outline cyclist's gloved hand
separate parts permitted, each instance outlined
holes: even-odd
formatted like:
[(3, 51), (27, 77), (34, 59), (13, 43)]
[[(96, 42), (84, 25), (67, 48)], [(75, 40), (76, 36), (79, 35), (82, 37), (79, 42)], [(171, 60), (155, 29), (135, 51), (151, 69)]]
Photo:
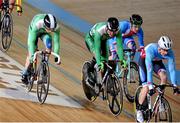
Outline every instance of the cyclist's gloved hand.
[(122, 60), (121, 62), (121, 66), (124, 68), (128, 67), (127, 66), (127, 64), (126, 60)]
[(155, 90), (154, 89), (150, 89), (149, 91), (149, 95), (152, 96), (154, 93), (155, 95)]
[(57, 65), (60, 65), (61, 64), (61, 60), (58, 61), (58, 57), (55, 57), (54, 60)]
[(97, 72), (98, 71), (103, 71), (104, 69), (104, 63), (102, 61), (98, 66)]
[(144, 58), (146, 57), (146, 53), (145, 52), (144, 47), (142, 47), (140, 48), (141, 52), (140, 54), (141, 58), (145, 59)]

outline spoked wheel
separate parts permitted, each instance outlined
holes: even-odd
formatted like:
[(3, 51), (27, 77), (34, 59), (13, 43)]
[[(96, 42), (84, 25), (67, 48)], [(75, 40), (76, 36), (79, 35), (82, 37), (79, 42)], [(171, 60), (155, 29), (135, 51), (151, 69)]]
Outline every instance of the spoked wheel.
[(157, 109), (158, 107), (157, 112), (155, 115), (155, 122), (172, 122), (172, 114), (170, 106), (168, 102), (165, 98), (162, 98), (160, 103), (160, 100), (157, 107)]
[(125, 70), (123, 80), (123, 84), (124, 92), (126, 96), (126, 98), (127, 98), (129, 102), (134, 102), (134, 94), (139, 85), (139, 75), (138, 66), (135, 62), (131, 62), (130, 65), (130, 74), (128, 70)]
[[(143, 116), (145, 121), (150, 121), (150, 118), (151, 112), (152, 111), (148, 110), (148, 103), (147, 98), (146, 96), (145, 100), (142, 105), (143, 107), (143, 112), (142, 110)], [(142, 87), (143, 86), (139, 86), (136, 90), (135, 93), (134, 102), (134, 106), (135, 118), (137, 118), (137, 107), (139, 104), (139, 97)]]
[(117, 77), (115, 76), (117, 75), (111, 74), (109, 75), (108, 76), (106, 80), (106, 90), (107, 102), (109, 106), (110, 111), (116, 116), (120, 114), (122, 110), (123, 104), (123, 92), (120, 82), (119, 82)]
[(87, 85), (87, 81), (94, 81), (95, 84), (96, 78), (95, 80), (96, 76), (96, 73), (93, 67), (91, 67), (91, 63), (88, 61), (86, 61), (83, 66), (82, 71), (82, 84), (85, 95), (86, 96), (88, 100), (92, 102), (96, 100), (97, 96), (97, 95), (94, 90), (94, 89)]
[(38, 69), (37, 76), (38, 79), (37, 84), (37, 96), (40, 103), (43, 104), (45, 101), (46, 100), (49, 89), (50, 77), (49, 67), (47, 63), (43, 62), (43, 64), (42, 62)]
[(5, 14), (2, 21), (2, 25), (0, 26), (2, 26), (1, 30), (2, 28), (1, 32), (2, 36), (1, 34), (1, 50), (4, 52), (6, 52), (10, 47), (12, 41), (13, 33), (13, 23), (12, 16), (9, 14)]

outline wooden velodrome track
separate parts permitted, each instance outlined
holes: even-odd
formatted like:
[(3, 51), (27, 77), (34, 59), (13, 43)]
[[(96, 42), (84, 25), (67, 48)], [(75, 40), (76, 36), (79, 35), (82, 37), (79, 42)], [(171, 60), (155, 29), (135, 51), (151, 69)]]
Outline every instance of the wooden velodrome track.
[[(48, 104), (41, 105), (35, 102), (10, 99), (5, 97), (0, 97), (0, 122), (9, 121), (71, 121), (111, 121), (115, 122), (124, 121), (135, 121), (132, 117), (133, 111), (133, 105), (131, 104), (124, 98), (124, 110), (122, 114), (118, 117), (114, 117), (109, 111), (107, 107), (106, 102), (99, 99), (93, 103), (88, 102), (85, 97), (80, 83), (81, 77), (81, 68), (84, 61), (90, 59), (91, 55), (86, 48), (83, 40), (83, 36), (76, 32), (66, 27), (61, 24), (61, 56), (62, 60), (61, 71), (57, 68), (51, 67), (51, 84), (67, 96), (79, 103), (83, 107), (77, 108)], [(180, 37), (177, 33), (180, 33), (180, 20), (179, 9), (180, 1), (176, 0), (172, 2), (168, 0), (158, 0), (160, 1), (153, 0), (149, 1), (137, 0), (131, 1), (121, 0), (114, 2), (111, 0), (91, 0), (92, 1), (84, 0), (85, 1), (78, 0), (74, 1), (66, 0), (57, 1), (59, 0), (52, 0), (53, 2), (76, 15), (80, 16), (81, 18), (93, 23), (106, 20), (107, 17), (112, 16), (116, 16), (120, 19), (128, 18), (130, 14), (134, 13), (138, 13), (142, 15), (144, 19), (144, 23), (143, 26), (145, 34), (145, 43), (147, 44), (158, 39), (161, 34), (167, 34), (171, 36), (173, 40), (175, 45), (172, 47), (175, 49), (176, 57), (177, 68), (180, 69), (180, 56), (177, 55)], [(36, 13), (40, 13), (37, 9), (33, 8), (24, 2), (23, 6), (24, 10), (23, 16), (18, 17), (14, 13), (14, 38), (11, 49), (9, 50), (7, 54), (22, 65), (24, 65), (26, 55), (28, 50), (22, 47), (26, 45), (28, 26), (32, 18)], [(172, 109), (173, 115), (173, 121), (180, 121), (179, 115), (180, 113), (180, 100), (179, 96), (174, 97), (171, 91), (167, 89), (167, 98), (169, 101)], [(0, 89), (2, 88), (9, 89), (4, 85), (3, 81), (0, 81)], [(22, 91), (23, 94), (28, 92)]]

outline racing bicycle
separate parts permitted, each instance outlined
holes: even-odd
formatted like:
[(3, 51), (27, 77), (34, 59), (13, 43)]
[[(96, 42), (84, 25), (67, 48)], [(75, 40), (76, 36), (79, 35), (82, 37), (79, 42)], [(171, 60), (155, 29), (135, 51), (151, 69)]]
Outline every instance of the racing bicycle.
[[(34, 81), (37, 81), (37, 94), (38, 100), (42, 105), (45, 101), (49, 90), (50, 78), (50, 72), (48, 63), (49, 57), (50, 53), (51, 54), (58, 58), (58, 63), (60, 60), (60, 56), (53, 52), (49, 53), (45, 52), (47, 51), (41, 50), (43, 51), (36, 51), (34, 55), (33, 61), (34, 62), (30, 64), (28, 68), (28, 77), (27, 75), (28, 84), (26, 86), (28, 92), (31, 91), (32, 87), (33, 87)], [(38, 68), (37, 67), (37, 55), (40, 54), (41, 58)]]
[[(165, 89), (166, 87), (170, 87), (173, 88), (173, 85), (168, 84), (166, 85), (161, 85), (153, 84), (154, 86), (155, 91), (157, 94), (156, 99), (155, 97), (155, 101), (152, 108), (151, 96), (148, 93), (147, 96), (145, 99), (144, 103), (142, 104), (143, 106), (143, 112), (142, 110), (143, 116), (145, 121), (150, 122), (150, 120), (154, 117), (155, 122), (172, 122), (172, 114), (170, 105), (168, 101), (165, 97), (164, 95)], [(136, 91), (135, 96), (135, 100), (134, 104), (135, 108), (134, 108), (136, 113), (136, 111), (137, 107), (139, 103), (138, 103), (139, 101), (138, 100), (140, 92), (141, 92), (142, 86), (139, 86)]]
[(0, 49), (4, 52), (6, 52), (10, 47), (12, 41), (13, 33), (13, 20), (12, 16), (10, 12), (10, 7), (9, 7), (10, 5), (19, 7), (20, 8), (20, 12), (22, 12), (22, 7), (16, 4), (9, 4), (9, 0), (3, 0), (3, 2), (0, 7), (2, 11), (1, 10), (2, 15), (0, 22), (1, 36), (0, 45)]
[[(107, 100), (107, 103), (111, 112), (116, 116), (120, 114), (122, 110), (123, 104), (123, 93), (122, 89), (121, 84), (115, 73), (116, 62), (114, 61), (112, 61), (104, 62), (105, 67), (104, 70), (104, 75), (102, 79), (102, 81), (98, 82), (97, 79), (97, 71), (95, 67), (96, 62), (95, 59), (93, 64), (92, 61), (86, 61), (83, 66), (82, 71), (82, 84), (84, 92), (88, 100), (89, 100), (92, 102), (96, 100), (96, 98), (102, 94), (102, 98), (103, 100)], [(90, 83), (92, 84), (89, 84)]]

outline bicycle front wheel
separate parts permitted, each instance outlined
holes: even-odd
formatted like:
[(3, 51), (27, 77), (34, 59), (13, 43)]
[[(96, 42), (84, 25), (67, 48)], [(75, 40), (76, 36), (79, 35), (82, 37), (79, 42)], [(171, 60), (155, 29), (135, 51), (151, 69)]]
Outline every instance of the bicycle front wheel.
[(129, 70), (125, 70), (124, 72), (123, 83), (124, 92), (128, 101), (133, 103), (134, 101), (134, 96), (135, 92), (139, 85), (139, 75), (138, 66), (135, 62), (131, 62), (130, 65), (130, 72)]
[(112, 74), (111, 74), (107, 76), (106, 83), (106, 92), (107, 102), (109, 106), (110, 111), (116, 116), (120, 114), (122, 110), (123, 104), (123, 91), (120, 83), (119, 80), (116, 75)]
[(158, 108), (157, 113), (156, 115), (155, 113), (155, 122), (172, 122), (172, 114), (170, 106), (168, 102), (165, 98), (162, 98), (160, 103), (160, 100), (157, 107)]
[(44, 62), (42, 62), (39, 67), (38, 69), (37, 76), (38, 79), (37, 84), (37, 96), (40, 103), (41, 104), (43, 104), (45, 101), (46, 100), (49, 89), (50, 77), (50, 73), (48, 63)]
[(1, 34), (1, 47), (0, 47), (3, 52), (6, 52), (10, 47), (12, 41), (13, 33), (13, 20), (11, 14), (8, 13), (4, 15), (2, 22), (1, 29), (2, 29), (1, 32), (2, 36)]

